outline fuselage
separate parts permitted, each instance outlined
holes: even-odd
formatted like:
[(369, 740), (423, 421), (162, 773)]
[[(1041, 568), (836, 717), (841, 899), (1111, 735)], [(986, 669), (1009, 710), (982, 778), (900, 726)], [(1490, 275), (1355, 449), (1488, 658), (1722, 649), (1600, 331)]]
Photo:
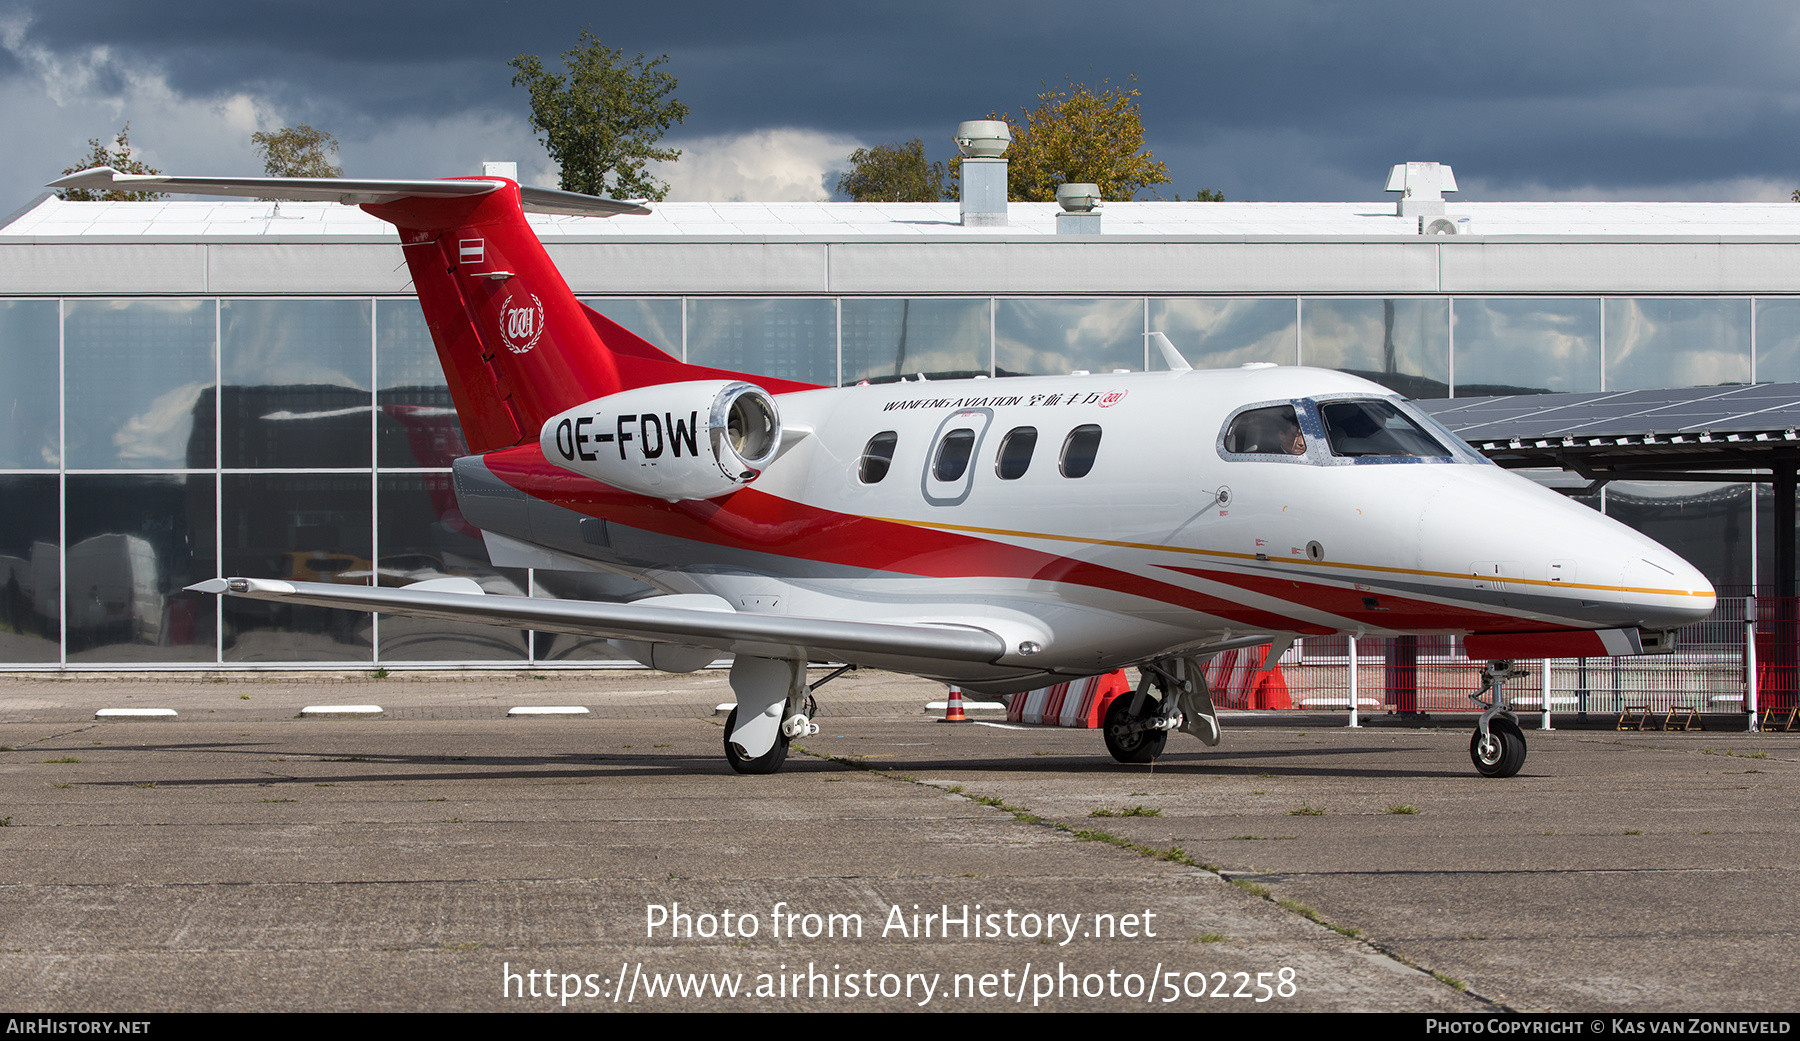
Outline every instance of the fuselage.
[[(743, 611), (986, 628), (1002, 636), (1013, 653), (990, 668), (912, 666), (907, 670), (997, 690), (1050, 675), (1091, 674), (1175, 651), (1253, 634), (1498, 633), (1566, 629), (1671, 628), (1707, 615), (1715, 594), (1703, 575), (1665, 548), (1612, 520), (1492, 465), (1371, 382), (1323, 369), (1265, 368), (912, 382), (780, 394), (782, 452), (747, 488), (712, 500), (674, 502), (631, 494), (557, 467), (533, 444), (458, 461), (459, 497), (470, 520), (501, 539), (636, 576), (667, 592), (718, 594)], [(1343, 434), (1344, 421), (1378, 409), (1413, 443), (1373, 451)], [(1272, 450), (1243, 432), (1269, 416), (1294, 417), (1299, 437)]]

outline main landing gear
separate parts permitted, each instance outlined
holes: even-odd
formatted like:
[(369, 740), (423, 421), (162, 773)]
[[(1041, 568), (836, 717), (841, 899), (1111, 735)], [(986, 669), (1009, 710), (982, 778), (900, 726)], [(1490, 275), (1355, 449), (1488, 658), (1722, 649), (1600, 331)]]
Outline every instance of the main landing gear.
[[(1526, 676), (1525, 671), (1514, 669), (1512, 660), (1492, 660), (1484, 669), (1482, 685), (1470, 699), (1486, 707), (1478, 722), (1470, 744), (1471, 760), (1479, 773), (1487, 777), (1510, 777), (1516, 775), (1524, 764), (1527, 753), (1526, 742), (1515, 715), (1506, 701), (1503, 684), (1506, 680)], [(1493, 702), (1481, 702), (1481, 694), (1493, 690)]]
[(852, 667), (847, 665), (809, 686), (805, 676), (805, 660), (759, 658), (739, 654), (732, 667), (730, 681), (738, 703), (727, 718), (723, 738), (726, 760), (734, 771), (741, 774), (774, 774), (784, 765), (791, 740), (819, 734), (819, 726), (811, 721), (818, 708), (811, 692)]
[(1219, 744), (1220, 729), (1202, 665), (1193, 658), (1182, 657), (1140, 665), (1141, 683), (1133, 693), (1116, 697), (1109, 707), (1102, 725), (1107, 749), (1116, 761), (1129, 764), (1149, 764), (1162, 755), (1170, 732), (1178, 730), (1198, 736), (1208, 746)]

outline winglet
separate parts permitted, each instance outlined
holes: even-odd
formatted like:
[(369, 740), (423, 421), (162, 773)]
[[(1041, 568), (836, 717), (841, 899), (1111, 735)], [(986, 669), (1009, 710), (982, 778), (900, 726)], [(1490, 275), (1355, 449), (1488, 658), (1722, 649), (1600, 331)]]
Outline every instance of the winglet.
[(1146, 334), (1159, 349), (1168, 368), (1174, 371), (1189, 371), (1192, 367), (1163, 332), (1155, 331)]

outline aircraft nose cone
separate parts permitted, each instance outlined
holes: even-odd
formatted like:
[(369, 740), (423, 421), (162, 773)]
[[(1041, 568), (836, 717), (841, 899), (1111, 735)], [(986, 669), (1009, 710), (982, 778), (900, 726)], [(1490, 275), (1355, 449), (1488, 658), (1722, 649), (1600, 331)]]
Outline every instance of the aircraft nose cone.
[(1710, 581), (1695, 567), (1671, 551), (1653, 543), (1648, 551), (1628, 555), (1621, 565), (1620, 601), (1638, 614), (1638, 624), (1646, 628), (1667, 629), (1702, 620), (1710, 614), (1716, 602), (1716, 593)]

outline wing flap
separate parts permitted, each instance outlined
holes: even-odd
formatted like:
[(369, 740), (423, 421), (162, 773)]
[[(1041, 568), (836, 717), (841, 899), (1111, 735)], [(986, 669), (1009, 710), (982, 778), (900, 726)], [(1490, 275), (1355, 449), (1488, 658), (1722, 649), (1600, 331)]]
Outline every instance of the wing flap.
[(370, 611), (447, 620), (470, 621), (617, 639), (717, 648), (725, 652), (781, 657), (796, 653), (854, 661), (865, 656), (904, 657), (991, 664), (1004, 654), (1007, 646), (997, 634), (978, 628), (870, 622), (751, 614), (648, 604), (623, 604), (507, 596), (409, 588), (388, 588), (258, 579), (211, 579), (188, 587), (192, 591), (303, 605)]

